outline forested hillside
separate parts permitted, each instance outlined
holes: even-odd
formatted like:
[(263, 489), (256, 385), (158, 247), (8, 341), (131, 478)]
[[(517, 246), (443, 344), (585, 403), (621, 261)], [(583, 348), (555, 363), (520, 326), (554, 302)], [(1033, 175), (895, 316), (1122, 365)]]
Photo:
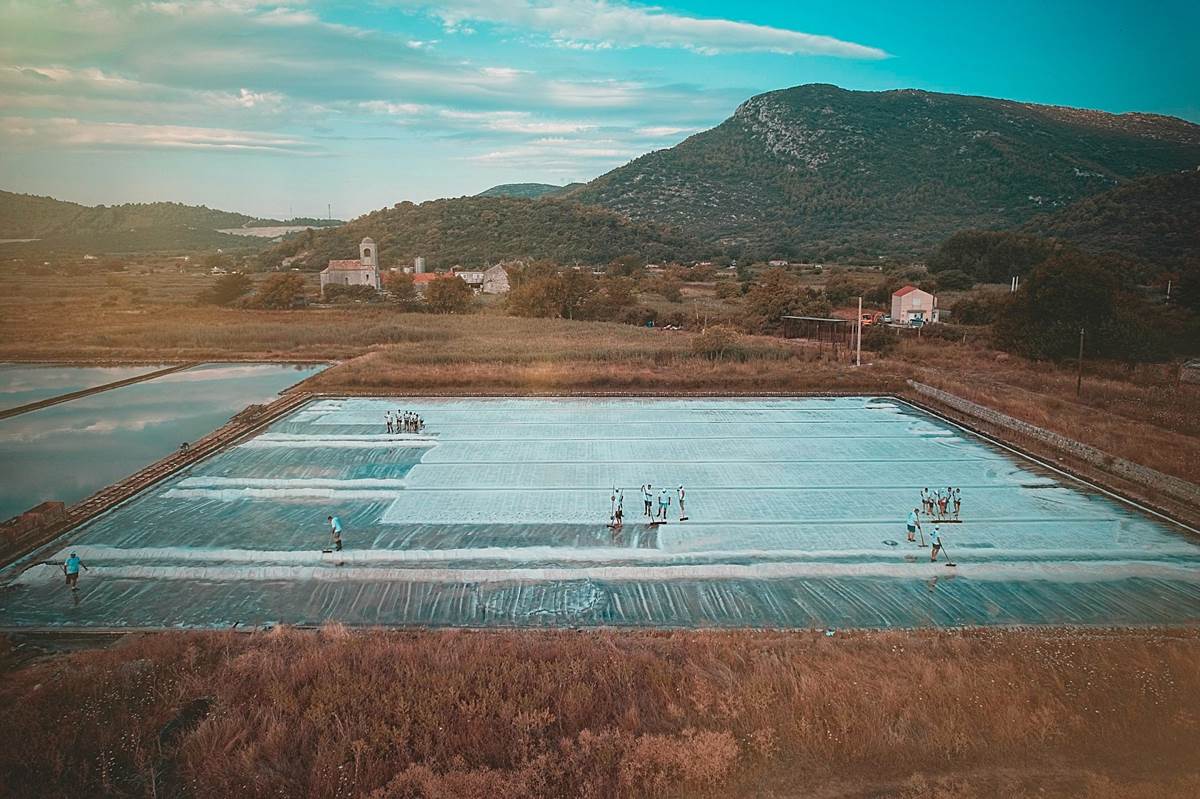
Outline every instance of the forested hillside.
[(1188, 266), (1200, 269), (1200, 171), (1192, 171), (1154, 176), (1137, 180), (1078, 202), (1057, 212), (1035, 217), (1022, 227), (1022, 231), (1070, 241), (1091, 252), (1112, 252), (1141, 259), (1165, 268)]
[[(258, 218), (239, 213), (169, 202), (141, 203), (93, 207), (46, 197), (0, 191), (0, 239), (37, 239), (29, 243), (3, 245), (0, 255), (20, 255), (33, 253), (62, 254), (122, 252), (182, 251), (217, 248), (245, 249), (263, 246), (266, 242), (222, 233), (218, 230), (254, 226), (275, 226), (289, 224), (283, 221)], [(295, 219), (294, 224), (327, 225), (338, 221)]]
[(356, 257), (359, 242), (365, 235), (376, 239), (383, 267), (407, 266), (415, 256), (424, 256), (431, 268), (457, 264), (474, 265), (516, 258), (553, 259), (565, 264), (603, 264), (624, 255), (636, 255), (647, 260), (688, 260), (698, 257), (705, 249), (693, 239), (656, 224), (631, 221), (609, 210), (556, 200), (537, 200), (497, 197), (467, 197), (426, 202), (421, 204), (405, 203), (362, 216), (338, 228), (308, 232), (289, 239), (261, 256), (264, 266), (274, 267), (282, 257), (300, 256), (293, 266), (309, 269), (323, 269), (329, 260)]
[(1143, 114), (1115, 114), (920, 91), (857, 92), (826, 85), (805, 85), (752, 97), (725, 122), (674, 147), (645, 155), (567, 194), (636, 218), (671, 225), (748, 257), (788, 256), (830, 259), (848, 255), (919, 255), (954, 232), (967, 228), (1012, 228), (1049, 209), (1060, 208), (1138, 177), (1193, 168), (1200, 163), (1200, 126), (1174, 118)]
[(556, 195), (577, 187), (584, 184), (569, 184), (565, 186), (540, 183), (518, 183), (514, 184), (503, 184), (491, 187), (475, 196), (482, 197), (506, 197), (527, 198), (531, 199)]

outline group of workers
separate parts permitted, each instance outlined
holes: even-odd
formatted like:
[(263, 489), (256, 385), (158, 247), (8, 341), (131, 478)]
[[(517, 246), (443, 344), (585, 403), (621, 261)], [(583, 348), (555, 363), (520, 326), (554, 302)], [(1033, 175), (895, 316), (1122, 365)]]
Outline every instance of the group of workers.
[(921, 501), (921, 509), (928, 517), (935, 518), (939, 521), (959, 520), (961, 511), (961, 490), (956, 487), (947, 487), (943, 489), (935, 489), (923, 488), (920, 495)]
[(424, 429), (425, 423), (422, 417), (414, 412), (397, 410), (393, 415), (392, 411), (385, 412), (385, 420), (388, 433), (419, 433)]
[[(679, 521), (686, 521), (686, 488), (681, 484), (675, 489), (662, 488), (656, 493), (650, 483), (640, 486), (640, 492), (643, 502), (643, 515), (650, 519), (651, 524), (666, 523), (672, 504), (677, 501), (679, 512)], [(623, 489), (614, 487), (610, 499), (611, 504), (610, 527), (619, 528), (623, 523)], [(654, 509), (657, 501), (657, 510)]]
[(943, 546), (939, 522), (957, 522), (961, 520), (961, 490), (955, 486), (933, 490), (924, 487), (920, 493), (920, 506), (912, 509), (908, 514), (906, 521), (907, 542), (917, 542), (916, 534), (920, 531), (921, 539), (920, 546), (924, 547), (924, 530), (921, 524), (922, 513), (934, 522), (930, 537), (931, 561), (937, 561), (939, 552), (943, 551)]

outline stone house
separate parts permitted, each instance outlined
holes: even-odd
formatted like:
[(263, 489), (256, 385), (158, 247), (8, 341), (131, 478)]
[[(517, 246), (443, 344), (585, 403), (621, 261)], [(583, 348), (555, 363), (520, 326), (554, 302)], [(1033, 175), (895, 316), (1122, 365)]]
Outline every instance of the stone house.
[(482, 273), (483, 277), (481, 289), (482, 293), (489, 294), (502, 294), (506, 293), (510, 290), (510, 286), (508, 274), (503, 265), (499, 264), (490, 267)]

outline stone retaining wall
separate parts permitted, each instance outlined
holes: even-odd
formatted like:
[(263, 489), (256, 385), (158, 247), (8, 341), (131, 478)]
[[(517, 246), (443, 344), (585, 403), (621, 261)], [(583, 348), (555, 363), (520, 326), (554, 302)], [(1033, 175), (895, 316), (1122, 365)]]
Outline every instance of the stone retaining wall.
[(919, 394), (981, 421), (1010, 430), (1054, 447), (1090, 464), (1104, 469), (1118, 476), (1160, 492), (1194, 507), (1200, 507), (1200, 486), (1104, 452), (1096, 448), (1015, 418), (945, 391), (908, 379), (907, 384)]

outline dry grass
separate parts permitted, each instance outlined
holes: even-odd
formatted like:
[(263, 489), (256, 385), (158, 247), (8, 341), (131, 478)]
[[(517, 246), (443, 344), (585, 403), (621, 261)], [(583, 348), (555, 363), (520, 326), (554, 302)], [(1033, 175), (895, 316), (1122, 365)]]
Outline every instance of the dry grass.
[(715, 362), (692, 352), (693, 333), (635, 328), (619, 324), (496, 317), (412, 317), (430, 335), (426, 339), (390, 345), (327, 371), (311, 383), (313, 388), (333, 392), (341, 391), (498, 393), (573, 392), (628, 392), (632, 393), (794, 391), (830, 392), (885, 391), (890, 384), (875, 371), (854, 372), (824, 352), (765, 337), (745, 337), (737, 359)]
[[(766, 796), (1194, 796), (1200, 781), (1193, 745), (1200, 726), (1200, 632), (1025, 631), (793, 633), (771, 632), (350, 632), (334, 625), (318, 633), (283, 630), (253, 635), (226, 633), (162, 634), (131, 638), (113, 650), (61, 655), (6, 675), (0, 693), (0, 793), (6, 796), (126, 795), (130, 796), (617, 797), (762, 795)], [(208, 717), (164, 741), (159, 734), (189, 703), (210, 697)]]
[(1132, 368), (1107, 364), (1087, 364), (1080, 396), (1075, 396), (1076, 371), (1072, 364), (1033, 363), (972, 345), (927, 340), (909, 341), (902, 344), (892, 360), (907, 363), (911, 376), (922, 381), (1157, 470), (1200, 484), (1200, 387), (1179, 384), (1177, 365), (1144, 365)]

